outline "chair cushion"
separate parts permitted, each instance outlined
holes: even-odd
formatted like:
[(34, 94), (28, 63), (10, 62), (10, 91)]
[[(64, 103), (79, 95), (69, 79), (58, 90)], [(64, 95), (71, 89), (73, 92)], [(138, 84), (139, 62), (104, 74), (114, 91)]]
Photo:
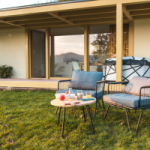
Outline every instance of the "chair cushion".
[(96, 85), (97, 81), (101, 81), (103, 76), (103, 73), (101, 72), (94, 72), (78, 71), (73, 71), (72, 77), (69, 87), (73, 89), (77, 89), (88, 90), (95, 90)]
[[(129, 94), (123, 93), (116, 93), (118, 94), (114, 94), (104, 95), (103, 100), (103, 101), (111, 104), (116, 104), (116, 102), (119, 106), (119, 104), (124, 106), (131, 107), (133, 108), (138, 107), (139, 101), (139, 96)], [(140, 107), (142, 106), (146, 106), (150, 105), (150, 97), (144, 97), (142, 96), (141, 98)]]
[[(150, 85), (150, 79), (149, 78), (139, 77), (134, 77), (122, 90), (123, 94), (124, 93), (135, 95), (138, 95), (138, 97), (140, 93), (140, 89), (142, 86), (146, 86)], [(146, 90), (142, 90), (142, 95), (143, 97), (145, 93), (146, 96), (150, 96), (150, 89), (144, 89)]]

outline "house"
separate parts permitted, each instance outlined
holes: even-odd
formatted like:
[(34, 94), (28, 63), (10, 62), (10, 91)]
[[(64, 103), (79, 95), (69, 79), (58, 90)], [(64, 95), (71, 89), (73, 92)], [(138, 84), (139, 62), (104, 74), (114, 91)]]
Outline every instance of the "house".
[(58, 80), (70, 78), (73, 70), (79, 69), (87, 71), (103, 71), (103, 64), (106, 58), (116, 58), (116, 81), (122, 81), (122, 57), (131, 56), (136, 56), (150, 58), (150, 0), (71, 0), (69, 1), (56, 1), (36, 3), (38, 2), (23, 4), (16, 4), (16, 7), (12, 6), (0, 8), (0, 65), (8, 65), (13, 67), (13, 75), (12, 79), (0, 79), (0, 86), (17, 87), (27, 87), (48, 88), (52, 88), (56, 89)]

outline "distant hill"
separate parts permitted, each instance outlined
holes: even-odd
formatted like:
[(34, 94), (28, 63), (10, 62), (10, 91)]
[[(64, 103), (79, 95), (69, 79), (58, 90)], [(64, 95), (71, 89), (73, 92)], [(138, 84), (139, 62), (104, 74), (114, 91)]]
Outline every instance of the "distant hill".
[(70, 52), (68, 53), (57, 55), (55, 55), (55, 63), (66, 62), (68, 64), (70, 62), (74, 61), (83, 62), (84, 60), (84, 55), (80, 55), (75, 53)]

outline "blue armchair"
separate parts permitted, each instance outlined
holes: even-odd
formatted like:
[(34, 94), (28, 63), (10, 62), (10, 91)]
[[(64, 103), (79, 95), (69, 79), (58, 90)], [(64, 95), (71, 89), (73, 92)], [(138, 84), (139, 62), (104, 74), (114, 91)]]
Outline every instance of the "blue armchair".
[(140, 122), (142, 116), (143, 110), (150, 109), (150, 78), (148, 77), (141, 77), (137, 76), (130, 80), (130, 83), (129, 81), (119, 82), (112, 82), (108, 84), (108, 95), (104, 95), (103, 100), (104, 98), (104, 102), (108, 104), (108, 106), (105, 114), (103, 119), (105, 119), (107, 115), (108, 111), (111, 106), (116, 107), (122, 109), (124, 109), (126, 113), (126, 116), (129, 130), (131, 130), (129, 119), (130, 110), (135, 110), (135, 114), (136, 112), (136, 110), (140, 110), (141, 108), (141, 111), (136, 129), (136, 134), (138, 131), (138, 130)]
[[(96, 98), (96, 103), (95, 107), (94, 116), (95, 117), (97, 105), (97, 102), (101, 108), (101, 106), (98, 100), (102, 99), (102, 103), (104, 108), (103, 96), (104, 92), (105, 81), (102, 81), (103, 75), (103, 73), (101, 72), (94, 72), (78, 71), (73, 71), (72, 77), (71, 80), (62, 80), (58, 82), (58, 89), (57, 93), (64, 93), (69, 90), (68, 89), (68, 88), (72, 88), (73, 92), (76, 94), (78, 89), (80, 89), (85, 95), (86, 91), (90, 90), (92, 94), (93, 95), (91, 96)], [(57, 109), (56, 112), (57, 114)]]

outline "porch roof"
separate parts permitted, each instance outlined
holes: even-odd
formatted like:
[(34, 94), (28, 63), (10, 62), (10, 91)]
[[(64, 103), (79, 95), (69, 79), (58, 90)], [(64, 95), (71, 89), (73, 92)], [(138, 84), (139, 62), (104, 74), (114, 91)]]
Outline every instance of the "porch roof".
[[(116, 0), (107, 0), (103, 1), (96, 0), (98, 1), (87, 1), (75, 3), (65, 3), (57, 5), (45, 6), (29, 8), (25, 8), (14, 10), (9, 10), (1, 11), (0, 14), (0, 30), (7, 29), (27, 28), (31, 29), (42, 28), (51, 27), (49, 28), (58, 27), (66, 27), (77, 26), (100, 24), (115, 24), (116, 22), (116, 4), (119, 2)], [(145, 19), (150, 18), (150, 4), (149, 0), (120, 0), (124, 4), (123, 9), (124, 15), (123, 19), (124, 23), (126, 23), (130, 21), (141, 19)]]

